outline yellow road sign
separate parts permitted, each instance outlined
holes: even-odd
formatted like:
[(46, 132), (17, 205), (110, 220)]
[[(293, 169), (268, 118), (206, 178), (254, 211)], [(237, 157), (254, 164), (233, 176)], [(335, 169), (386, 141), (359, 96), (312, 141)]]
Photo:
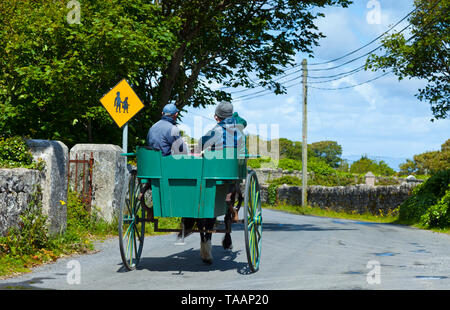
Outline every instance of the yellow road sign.
[(125, 79), (121, 81), (99, 100), (120, 128), (125, 124), (137, 113), (141, 110), (144, 106), (139, 98)]

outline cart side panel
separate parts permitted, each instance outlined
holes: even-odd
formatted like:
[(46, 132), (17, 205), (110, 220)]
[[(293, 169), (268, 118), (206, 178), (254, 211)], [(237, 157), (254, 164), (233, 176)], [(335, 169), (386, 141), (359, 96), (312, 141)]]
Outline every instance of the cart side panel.
[(155, 218), (156, 217), (160, 217), (162, 216), (161, 191), (160, 179), (153, 178), (155, 179), (151, 179), (152, 193), (153, 210)]
[(201, 158), (191, 157), (178, 158), (174, 156), (167, 156), (162, 158), (162, 194), (163, 192), (162, 209), (162, 217), (199, 217), (199, 209), (200, 203), (202, 162)]
[(161, 165), (162, 165), (161, 160), (162, 156), (160, 151), (150, 150), (142, 147), (138, 147), (136, 152), (137, 166), (137, 176), (140, 178), (148, 178), (146, 179), (155, 178), (161, 178), (161, 170), (162, 172)]

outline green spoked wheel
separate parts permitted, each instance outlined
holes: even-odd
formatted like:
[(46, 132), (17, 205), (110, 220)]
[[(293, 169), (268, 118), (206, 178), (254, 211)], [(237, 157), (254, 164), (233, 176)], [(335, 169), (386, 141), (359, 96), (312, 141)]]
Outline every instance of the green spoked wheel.
[(122, 260), (126, 269), (131, 270), (135, 269), (139, 262), (142, 252), (145, 234), (145, 211), (139, 199), (141, 185), (140, 180), (136, 177), (137, 173), (136, 170), (132, 170), (129, 183), (128, 194), (125, 200), (125, 204), (120, 208), (119, 217), (119, 243)]
[(245, 188), (244, 209), (244, 225), (246, 249), (248, 262), (251, 271), (254, 272), (258, 271), (260, 262), (261, 252), (262, 230), (262, 212), (260, 194), (260, 188), (255, 171), (250, 170), (247, 176)]

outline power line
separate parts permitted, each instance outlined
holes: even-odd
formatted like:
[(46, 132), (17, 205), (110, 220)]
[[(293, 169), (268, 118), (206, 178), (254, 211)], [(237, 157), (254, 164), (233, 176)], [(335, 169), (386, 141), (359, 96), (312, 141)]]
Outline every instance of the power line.
[[(410, 12), (396, 23), (396, 24), (368, 43), (363, 46), (335, 59), (320, 63), (316, 63), (310, 64), (310, 66), (328, 64), (337, 61), (353, 54), (372, 44), (388, 33), (406, 19), (419, 8), (416, 8)], [(366, 54), (352, 60), (339, 66), (331, 68), (315, 69), (310, 69), (310, 71), (321, 71), (330, 70), (341, 67), (346, 64), (350, 63), (370, 54), (382, 47), (381, 45)], [(300, 69), (273, 80), (277, 81), (288, 76), (301, 72), (301, 69)], [(247, 91), (252, 89), (244, 89), (246, 90), (241, 90), (229, 93), (231, 94), (238, 93)], [(291, 70), (300, 66), (299, 64), (285, 70)], [(400, 31), (400, 33), (407, 29), (411, 24)], [(221, 88), (222, 89), (231, 88), (229, 87)], [(314, 76), (310, 78), (315, 78)], [(321, 78), (320, 76), (316, 78)], [(256, 87), (261, 87), (260, 85)]]
[[(364, 48), (370, 45), (388, 33), (406, 19), (419, 8), (415, 8), (400, 20), (393, 26), (391, 27), (382, 34), (368, 43), (361, 47), (338, 58), (328, 61), (322, 63), (310, 64), (313, 65), (318, 65), (331, 63), (344, 58), (355, 53)], [(363, 55), (353, 59), (341, 65), (330, 68), (309, 69), (309, 71), (326, 71), (336, 69), (360, 59), (371, 54), (377, 50), (383, 47), (383, 45), (381, 45)], [(319, 79), (324, 78), (332, 78), (337, 77), (343, 75), (347, 76), (347, 73), (354, 72), (359, 72), (364, 65), (348, 72), (326, 77), (320, 77), (308, 76), (308, 78), (315, 78)], [(272, 81), (278, 81), (284, 78), (301, 72), (302, 70), (300, 69), (293, 72), (284, 75)], [(242, 93), (243, 92), (250, 91), (253, 89), (245, 89), (232, 92), (230, 94)], [(404, 28), (398, 33), (401, 33), (411, 26), (409, 23), (405, 28)], [(286, 70), (291, 70), (300, 66), (301, 65), (296, 65)], [(260, 91), (256, 93), (248, 94), (249, 95), (253, 95), (263, 92)], [(222, 89), (231, 88), (229, 87), (221, 88)], [(255, 86), (258, 87), (264, 87), (262, 86)], [(439, 0), (436, 1), (440, 2)]]
[(410, 12), (393, 26), (391, 27), (380, 35), (368, 43), (355, 50), (352, 51), (342, 56), (325, 62), (308, 64), (311, 66), (321, 65), (330, 63), (335, 62), (353, 54), (372, 44), (384, 36), (397, 26), (406, 19), (419, 8), (416, 8)]
[(366, 84), (379, 79), (383, 77), (392, 72), (393, 71), (390, 71), (386, 72), (381, 75), (366, 81), (361, 83), (345, 87), (333, 88), (325, 88), (310, 86), (309, 87), (320, 90), (340, 90), (352, 88)]
[[(309, 78), (314, 79), (320, 79), (338, 77), (327, 81), (314, 82), (310, 82), (309, 84), (313, 84), (324, 83), (334, 81), (357, 73), (361, 71), (365, 68), (365, 64), (361, 66), (349, 71), (333, 75), (325, 76), (308, 76)], [(257, 92), (244, 95), (236, 98), (236, 100), (241, 100), (245, 98), (249, 100), (261, 97), (265, 95), (264, 93), (272, 91), (269, 89), (264, 89)], [(372, 53), (377, 50), (383, 47), (383, 45), (381, 45), (369, 52), (359, 57), (353, 59), (345, 63), (338, 66), (332, 68), (318, 69), (309, 69), (309, 71), (322, 71), (334, 69), (341, 67), (347, 64), (357, 60)], [(378, 79), (388, 74), (386, 73), (378, 77), (356, 85), (337, 89), (343, 89), (350, 88), (365, 84)], [(442, 0), (437, 0), (433, 5), (426, 13), (433, 11), (436, 7)], [(277, 79), (275, 80), (279, 80), (293, 74), (302, 71), (298, 70)], [(325, 90), (337, 90), (332, 88), (321, 88), (310, 86), (313, 88)], [(410, 41), (416, 37), (419, 33), (416, 33), (409, 38), (406, 43)], [(300, 79), (300, 75), (295, 78), (282, 83), (286, 83)], [(401, 33), (411, 26), (411, 23), (406, 26), (398, 33)], [(292, 87), (299, 84), (297, 83), (289, 86), (281, 85), (287, 88)], [(427, 27), (437, 19), (434, 19), (424, 26)], [(406, 16), (410, 16), (414, 11), (412, 11)], [(386, 52), (385, 56), (388, 54)]]

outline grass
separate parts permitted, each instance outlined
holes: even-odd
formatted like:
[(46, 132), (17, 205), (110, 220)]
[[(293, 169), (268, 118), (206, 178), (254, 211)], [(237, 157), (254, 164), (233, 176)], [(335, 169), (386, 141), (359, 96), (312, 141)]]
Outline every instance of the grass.
[(276, 205), (264, 204), (262, 208), (281, 211), (294, 214), (316, 216), (334, 218), (370, 222), (403, 225), (432, 231), (434, 232), (450, 234), (450, 227), (446, 228), (428, 228), (421, 224), (399, 220), (398, 212), (394, 211), (389, 214), (374, 215), (369, 213), (359, 214), (355, 212), (351, 213), (334, 211), (328, 208), (322, 209), (324, 208), (314, 207), (310, 206), (306, 207), (283, 204)]
[(315, 216), (345, 219), (363, 221), (385, 223), (393, 223), (398, 220), (398, 216), (392, 215), (373, 215), (369, 213), (361, 214), (355, 213), (340, 212), (329, 209), (324, 209), (317, 207), (307, 206), (309, 207), (296, 206), (283, 204), (277, 205), (270, 205), (266, 204), (262, 206), (267, 209), (277, 210), (286, 212), (294, 214)]

